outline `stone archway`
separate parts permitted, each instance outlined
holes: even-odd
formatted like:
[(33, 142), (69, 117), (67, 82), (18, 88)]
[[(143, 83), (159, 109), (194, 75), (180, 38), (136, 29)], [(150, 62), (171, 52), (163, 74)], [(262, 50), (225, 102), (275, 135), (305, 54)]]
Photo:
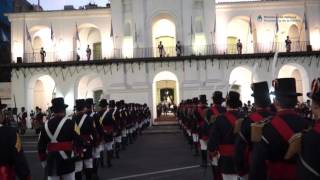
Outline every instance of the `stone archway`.
[(153, 78), (153, 83), (152, 87), (153, 87), (152, 91), (153, 97), (153, 119), (157, 118), (161, 115), (157, 110), (158, 105), (162, 104), (163, 105), (176, 105), (180, 102), (180, 98), (179, 83), (177, 76), (173, 73), (169, 71), (162, 71), (155, 75), (154, 80)]
[(245, 103), (250, 100), (252, 103), (253, 101), (253, 99), (251, 95), (252, 94), (251, 85), (253, 81), (253, 78), (252, 71), (247, 68), (243, 66), (241, 66), (233, 69), (230, 74), (229, 80), (229, 84), (232, 85), (237, 85), (239, 88), (239, 92), (241, 95), (241, 99), (243, 103)]
[(231, 19), (227, 26), (227, 50), (228, 54), (233, 54), (237, 53), (236, 44), (239, 39), (242, 43), (243, 47), (242, 49), (242, 53), (253, 53), (254, 51), (254, 47), (256, 40), (257, 37), (253, 22), (251, 21), (251, 28), (250, 25), (250, 17), (244, 16), (238, 16)]
[(160, 55), (158, 50), (158, 46), (160, 42), (161, 41), (164, 47), (165, 52), (164, 55), (167, 56), (175, 56), (176, 54), (175, 50), (176, 40), (176, 26), (174, 22), (170, 16), (166, 15), (160, 15), (153, 19), (152, 24), (152, 45), (154, 50), (153, 54), (155, 57), (159, 57)]
[(100, 29), (96, 26), (92, 24), (86, 23), (87, 24), (82, 24), (78, 26), (79, 36), (79, 40), (76, 40), (76, 51), (80, 57), (80, 60), (87, 60), (86, 51), (88, 44), (92, 52), (91, 56), (91, 60), (97, 60), (102, 59), (102, 38)]
[(104, 85), (102, 78), (99, 75), (95, 74), (88, 74), (81, 76), (75, 84), (75, 99), (80, 99), (93, 98), (96, 104), (102, 97), (103, 97), (105, 92)]
[(29, 109), (33, 109), (37, 106), (43, 110), (44, 111), (45, 111), (50, 107), (52, 98), (56, 97), (56, 84), (53, 78), (49, 75), (43, 74), (45, 75), (40, 75), (35, 77), (30, 80), (29, 85), (28, 93), (29, 103), (29, 107), (26, 108)]

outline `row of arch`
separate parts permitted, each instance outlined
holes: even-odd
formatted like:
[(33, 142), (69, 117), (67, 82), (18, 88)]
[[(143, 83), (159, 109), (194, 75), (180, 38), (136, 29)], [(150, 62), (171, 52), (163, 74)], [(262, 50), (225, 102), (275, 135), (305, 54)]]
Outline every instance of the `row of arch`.
[[(31, 98), (29, 103), (33, 109), (37, 106), (43, 109), (47, 109), (50, 105), (51, 99), (56, 96), (60, 96), (56, 90), (57, 84), (51, 76), (47, 75), (39, 75), (32, 78), (29, 82), (28, 94)], [(96, 102), (103, 97), (109, 99), (105, 87), (103, 79), (97, 74), (88, 74), (76, 79), (74, 86), (74, 96), (68, 98), (69, 102), (79, 98), (94, 98)], [(153, 79), (152, 90), (152, 98), (153, 114), (156, 115), (156, 105), (161, 102), (160, 92), (161, 88), (170, 88), (174, 90), (171, 98), (175, 101), (171, 103), (179, 104), (181, 97), (181, 92), (180, 83), (177, 75), (169, 71), (162, 71), (155, 75)], [(251, 68), (244, 66), (239, 66), (232, 70), (229, 77), (229, 84), (235, 84), (240, 85), (240, 90), (242, 101), (246, 102), (249, 100), (253, 100), (251, 96), (252, 92), (250, 86), (252, 82), (255, 82), (254, 72)], [(286, 77), (293, 77), (296, 79), (297, 91), (305, 94), (309, 88), (309, 81), (307, 73), (301, 65), (289, 63), (282, 66), (279, 71), (277, 77), (281, 78)], [(305, 101), (304, 96), (299, 99), (300, 102)]]
[[(215, 37), (206, 37), (204, 33), (198, 33), (196, 30), (193, 39), (192, 37), (193, 46), (199, 47), (214, 43), (218, 44), (220, 46), (226, 46), (228, 53), (236, 53), (235, 44), (239, 38), (243, 44), (243, 52), (248, 53), (268, 51), (275, 46), (274, 42), (284, 43), (286, 36), (290, 36), (292, 42), (297, 42), (302, 43), (306, 41), (304, 24), (302, 19), (299, 15), (293, 14), (285, 14), (279, 17), (294, 17), (295, 20), (290, 19), (285, 23), (279, 23), (279, 32), (275, 35), (274, 27), (269, 27), (266, 29), (259, 29), (259, 33), (256, 27), (262, 27), (256, 24), (258, 23), (265, 24), (254, 17), (244, 16), (239, 16), (233, 17), (228, 21), (225, 32), (226, 39), (216, 43)], [(51, 38), (51, 27), (40, 25), (34, 26), (29, 29), (29, 31), (32, 35), (32, 41), (31, 43), (33, 51), (38, 52), (42, 46), (49, 52), (53, 52), (57, 59), (70, 59), (70, 56), (75, 56), (75, 53), (65, 51), (66, 46), (73, 46), (73, 51), (80, 55), (81, 59), (86, 59), (86, 49), (88, 44), (93, 52), (92, 59), (101, 59), (102, 57), (102, 33), (98, 26), (91, 23), (85, 23), (77, 26), (79, 38), (74, 34), (73, 43), (68, 42), (62, 37), (58, 37), (53, 41)], [(169, 14), (163, 14), (163, 13), (153, 18), (151, 31), (152, 45), (155, 49), (153, 55), (158, 56), (157, 46), (161, 40), (166, 49), (166, 55), (171, 56), (176, 54), (175, 47), (180, 28), (177, 25), (176, 19)], [(137, 33), (137, 29), (131, 24), (125, 23), (123, 31), (125, 34), (123, 39), (121, 52), (123, 57), (132, 57), (134, 45), (141, 34)], [(196, 26), (203, 26), (203, 23), (196, 23), (196, 19), (191, 19), (194, 23), (194, 29), (204, 29)], [(294, 44), (291, 50), (298, 50), (303, 47), (299, 44)], [(285, 46), (280, 45), (280, 50), (284, 50)], [(209, 39), (214, 39), (211, 43)], [(109, 43), (113, 43), (111, 39)], [(287, 20), (283, 18), (282, 21)]]

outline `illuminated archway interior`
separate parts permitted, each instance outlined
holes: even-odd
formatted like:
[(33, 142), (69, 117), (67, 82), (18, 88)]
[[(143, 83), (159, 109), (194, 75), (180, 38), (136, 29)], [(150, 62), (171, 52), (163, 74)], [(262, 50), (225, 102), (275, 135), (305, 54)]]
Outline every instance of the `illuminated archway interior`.
[(102, 52), (101, 35), (100, 30), (96, 27), (92, 25), (88, 24), (84, 24), (84, 25), (79, 26), (79, 41), (77, 41), (77, 52), (79, 55), (81, 60), (87, 60), (86, 51), (88, 44), (92, 52), (91, 56), (91, 60), (93, 59), (97, 60), (102, 58)]
[(103, 93), (103, 82), (101, 78), (98, 76), (93, 74), (91, 75), (87, 75), (82, 77), (79, 81), (77, 89), (77, 99), (94, 98), (95, 102), (97, 102), (100, 98)]
[(43, 75), (36, 80), (33, 89), (33, 108), (35, 108), (37, 106), (41, 108), (41, 109), (45, 111), (46, 110), (51, 106), (51, 100), (54, 96), (55, 83), (53, 79), (48, 75)]
[(155, 119), (157, 116), (157, 106), (161, 101), (162, 100), (166, 100), (177, 105), (180, 100), (179, 84), (177, 76), (173, 73), (168, 71), (165, 71), (158, 73), (153, 80), (153, 115)]
[(159, 46), (160, 41), (161, 41), (164, 47), (165, 52), (165, 56), (175, 56), (176, 54), (175, 50), (176, 40), (176, 29), (175, 25), (171, 20), (167, 19), (160, 19), (153, 23), (152, 30), (153, 48), (154, 46), (155, 51), (154, 55), (158, 57), (159, 57), (158, 44)]
[(228, 23), (227, 30), (227, 49), (229, 54), (232, 54), (237, 53), (236, 45), (238, 41), (239, 38), (242, 43), (242, 53), (252, 53), (254, 44), (253, 40), (253, 33), (255, 33), (253, 30), (254, 28), (252, 23), (251, 27), (252, 25), (252, 35), (250, 31), (250, 27), (249, 23), (250, 19), (249, 17), (244, 17), (240, 16), (234, 18)]
[(243, 103), (247, 103), (247, 101), (249, 101), (253, 102), (253, 99), (251, 95), (252, 93), (251, 87), (252, 79), (252, 72), (246, 68), (244, 67), (238, 67), (231, 71), (229, 80), (229, 84), (231, 84), (238, 85), (240, 89), (241, 99)]
[(295, 78), (297, 92), (302, 93), (303, 93), (304, 96), (302, 96), (298, 97), (299, 102), (303, 102), (304, 98), (305, 95), (308, 91), (306, 86), (308, 86), (308, 81), (306, 75), (306, 73), (301, 68), (303, 67), (299, 67), (295, 65), (287, 64), (289, 65), (284, 65), (280, 70), (278, 76), (278, 78)]

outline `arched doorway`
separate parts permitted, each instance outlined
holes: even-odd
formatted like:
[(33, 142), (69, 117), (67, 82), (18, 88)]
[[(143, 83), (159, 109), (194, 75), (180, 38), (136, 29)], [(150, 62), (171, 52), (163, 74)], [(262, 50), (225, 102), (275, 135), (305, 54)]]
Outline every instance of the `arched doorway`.
[(298, 15), (289, 13), (290, 14), (284, 14), (280, 16), (278, 16), (279, 26), (279, 31), (276, 35), (276, 37), (275, 41), (277, 42), (277, 46), (278, 50), (283, 52), (286, 51), (285, 41), (287, 37), (288, 36), (289, 36), (291, 41), (292, 41), (291, 47), (291, 51), (299, 51), (304, 50), (306, 49), (305, 38), (305, 33), (304, 26), (302, 18)]
[(309, 82), (307, 73), (303, 67), (297, 64), (286, 64), (280, 68), (278, 75), (278, 78), (295, 78), (296, 83), (296, 87), (297, 91), (298, 92), (303, 94), (303, 96), (298, 97), (299, 102), (303, 102), (307, 99), (306, 94), (308, 91), (309, 93), (309, 86), (308, 82)]
[(242, 51), (242, 53), (253, 53), (254, 51), (254, 43), (256, 40), (256, 33), (252, 20), (251, 23), (251, 28), (250, 25), (250, 17), (242, 16), (237, 16), (239, 17), (235, 17), (228, 23), (227, 30), (227, 50), (228, 54), (233, 54), (237, 53), (237, 50), (236, 45), (239, 39), (241, 41), (243, 46)]
[[(180, 99), (179, 84), (177, 76), (173, 73), (168, 71), (162, 71), (155, 76), (153, 80), (153, 119), (161, 120), (159, 118), (163, 115), (168, 117), (170, 118), (163, 118), (163, 120), (172, 119), (173, 116), (174, 118), (173, 110), (172, 108), (180, 102)], [(163, 112), (166, 108), (170, 108), (171, 109), (167, 113)]]
[(77, 48), (76, 50), (79, 56), (80, 56), (80, 60), (87, 60), (86, 51), (88, 44), (92, 52), (91, 56), (91, 60), (97, 60), (102, 59), (102, 50), (101, 37), (101, 33), (97, 26), (96, 26), (92, 24), (83, 24), (79, 26), (79, 40), (76, 40)]
[(164, 18), (157, 18), (157, 19), (153, 21), (152, 30), (152, 38), (154, 50), (154, 54), (155, 58), (160, 56), (158, 48), (159, 43), (162, 42), (165, 51), (164, 55), (167, 56), (175, 56), (176, 54), (175, 50), (176, 40), (176, 27), (173, 21), (168, 18), (162, 17)]
[(239, 91), (241, 95), (241, 99), (243, 103), (248, 103), (246, 102), (250, 100), (252, 103), (253, 99), (251, 95), (252, 94), (251, 85), (254, 80), (251, 78), (253, 78), (252, 73), (248, 68), (244, 67), (240, 66), (242, 67), (238, 67), (232, 70), (230, 74), (229, 83), (231, 85), (236, 85), (239, 87)]
[(51, 30), (49, 27), (45, 26), (35, 26), (31, 28), (29, 32), (33, 34), (32, 39), (31, 47), (30, 51), (26, 52), (27, 53), (25, 58), (34, 62), (41, 62), (40, 51), (42, 47), (46, 52), (46, 56), (45, 60), (46, 62), (50, 62), (54, 61), (53, 53), (55, 49), (55, 45), (52, 39), (51, 38)]
[(38, 107), (45, 111), (50, 107), (52, 98), (56, 97), (55, 96), (55, 82), (50, 75), (43, 75), (39, 77), (34, 81), (34, 82), (31, 93), (32, 93), (32, 104), (32, 109), (35, 109), (35, 107)]
[(76, 94), (75, 98), (78, 99), (80, 99), (93, 98), (95, 103), (97, 104), (103, 95), (104, 93), (104, 88), (102, 79), (97, 75), (95, 74), (90, 74), (88, 75), (82, 76), (76, 84), (75, 90), (76, 90), (75, 94)]

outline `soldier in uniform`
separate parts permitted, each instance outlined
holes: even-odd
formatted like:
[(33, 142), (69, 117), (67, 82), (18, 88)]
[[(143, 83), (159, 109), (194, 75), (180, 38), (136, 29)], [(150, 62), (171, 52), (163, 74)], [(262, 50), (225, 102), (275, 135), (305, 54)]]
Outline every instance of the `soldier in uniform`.
[(93, 120), (91, 116), (86, 113), (86, 103), (85, 99), (79, 99), (75, 101), (76, 114), (73, 116), (72, 120), (74, 121), (75, 125), (75, 129), (76, 133), (81, 136), (80, 137), (85, 144), (85, 146), (79, 150), (82, 152), (80, 152), (76, 162), (76, 180), (81, 180), (82, 178), (82, 171), (84, 171), (87, 180), (91, 180), (92, 176), (93, 168), (93, 161), (92, 154), (94, 138), (94, 129)]
[(98, 124), (99, 124), (98, 129), (100, 136), (98, 139), (100, 139), (100, 143), (99, 143), (97, 151), (101, 152), (100, 153), (100, 156), (99, 161), (100, 159), (100, 164), (103, 168), (104, 166), (104, 152), (105, 148), (104, 135), (104, 131), (103, 126), (102, 124), (103, 120), (108, 112), (108, 103), (106, 99), (101, 99), (99, 103), (100, 110), (97, 114), (96, 117), (96, 121), (98, 121), (97, 125)]
[[(222, 104), (225, 100), (223, 97), (223, 93), (220, 91), (215, 91), (212, 96), (213, 104), (207, 114), (209, 121), (209, 140), (211, 137), (213, 127), (212, 129), (212, 127), (217, 117), (222, 114), (226, 112), (226, 108), (222, 106)], [(214, 152), (215, 153), (209, 155), (211, 162), (212, 172), (214, 179), (215, 180), (220, 180), (222, 179), (222, 175), (219, 169), (218, 164), (218, 158), (216, 153)], [(209, 147), (207, 148), (211, 148), (213, 147)]]
[[(253, 146), (252, 159), (250, 166), (250, 179), (257, 179), (261, 180), (265, 179), (276, 180), (282, 179), (291, 180), (297, 179), (296, 164), (297, 156), (290, 157), (288, 149), (292, 138), (294, 138), (294, 134), (302, 131), (308, 127), (308, 122), (295, 112), (294, 108), (297, 103), (297, 97), (303, 95), (296, 92), (295, 78), (281, 78), (273, 81), (275, 98), (274, 102), (277, 112), (270, 122), (264, 125), (260, 141)], [(268, 162), (268, 165), (265, 163)]]
[(88, 98), (85, 100), (86, 104), (86, 111), (87, 115), (91, 117), (93, 122), (94, 130), (94, 135), (93, 139), (94, 139), (92, 152), (93, 162), (93, 178), (91, 179), (98, 179), (98, 169), (101, 149), (103, 150), (103, 146), (101, 147), (100, 144), (102, 143), (102, 139), (103, 133), (102, 127), (99, 121), (99, 114), (95, 112), (94, 107), (94, 101), (92, 98)]
[(18, 122), (20, 133), (23, 134), (25, 133), (27, 126), (26, 122), (27, 120), (27, 111), (26, 113), (24, 106), (23, 108), (22, 106), (21, 111), (18, 115)]
[(320, 179), (320, 155), (319, 157), (320, 151), (320, 78), (316, 78), (318, 79), (313, 80), (311, 88), (312, 91), (307, 95), (312, 99), (312, 106), (311, 104), (312, 112), (314, 115), (315, 120), (315, 124), (311, 130), (303, 134), (302, 139), (301, 147), (301, 151), (299, 156), (298, 171), (298, 179), (316, 180)]
[(201, 157), (202, 161), (201, 166), (203, 167), (207, 167), (207, 161), (208, 157), (207, 152), (207, 144), (209, 137), (209, 126), (208, 122), (206, 118), (206, 114), (208, 109), (206, 95), (200, 95), (199, 98), (199, 103), (197, 104), (197, 108), (195, 112), (196, 117), (197, 121), (198, 130), (200, 147), (201, 153)]
[(122, 119), (122, 106), (120, 101), (117, 101), (115, 111), (113, 116), (114, 120), (114, 127), (113, 131), (115, 143), (115, 156), (118, 160), (120, 157), (119, 155), (122, 141), (122, 125), (121, 127)]
[(30, 171), (25, 157), (23, 151), (20, 137), (16, 129), (5, 125), (6, 117), (4, 110), (6, 108), (7, 104), (2, 104), (0, 98), (0, 155), (0, 180), (15, 180), (16, 176), (21, 180), (31, 180)]
[(192, 138), (193, 142), (194, 152), (194, 156), (198, 156), (199, 154), (199, 138), (198, 125), (197, 120), (195, 114), (196, 114), (197, 106), (199, 102), (199, 100), (196, 96), (195, 99), (194, 97), (190, 106), (188, 117), (190, 122)]
[(110, 100), (109, 103), (109, 109), (106, 111), (104, 113), (101, 117), (104, 134), (105, 149), (107, 150), (107, 165), (109, 168), (112, 167), (112, 163), (111, 162), (113, 155), (113, 145), (114, 143), (113, 136), (115, 125), (115, 115), (116, 111), (115, 107), (116, 105), (114, 100)]
[(249, 164), (250, 158), (250, 154), (252, 149), (251, 134), (251, 123), (257, 123), (263, 121), (267, 118), (273, 117), (269, 109), (271, 102), (269, 94), (268, 82), (264, 81), (265, 82), (258, 82), (251, 85), (253, 92), (252, 96), (254, 97), (254, 102), (256, 107), (256, 111), (249, 114), (243, 121), (239, 127), (240, 132), (238, 134), (235, 145), (236, 153), (235, 151), (235, 156), (236, 168), (239, 175), (243, 177), (247, 177), (250, 168)]
[(236, 136), (235, 131), (236, 125), (243, 117), (239, 109), (242, 105), (240, 98), (240, 94), (234, 91), (230, 91), (227, 96), (226, 101), (227, 111), (223, 114), (218, 116), (213, 124), (211, 128), (211, 133), (210, 138), (208, 144), (208, 149), (212, 154), (216, 156), (220, 156), (218, 162), (219, 169), (221, 170), (222, 176), (224, 180), (237, 180), (238, 176), (235, 168), (234, 157), (235, 149), (234, 145)]
[(64, 104), (64, 98), (56, 98), (51, 101), (52, 105), (51, 110), (54, 114), (50, 120), (46, 122), (43, 128), (42, 128), (38, 143), (38, 153), (42, 166), (46, 169), (48, 176), (48, 180), (57, 180), (61, 179), (66, 180), (75, 180), (75, 165), (73, 157), (74, 151), (74, 145), (78, 148), (82, 146), (81, 139), (75, 131), (75, 123), (70, 119), (66, 115), (65, 109), (69, 106)]

